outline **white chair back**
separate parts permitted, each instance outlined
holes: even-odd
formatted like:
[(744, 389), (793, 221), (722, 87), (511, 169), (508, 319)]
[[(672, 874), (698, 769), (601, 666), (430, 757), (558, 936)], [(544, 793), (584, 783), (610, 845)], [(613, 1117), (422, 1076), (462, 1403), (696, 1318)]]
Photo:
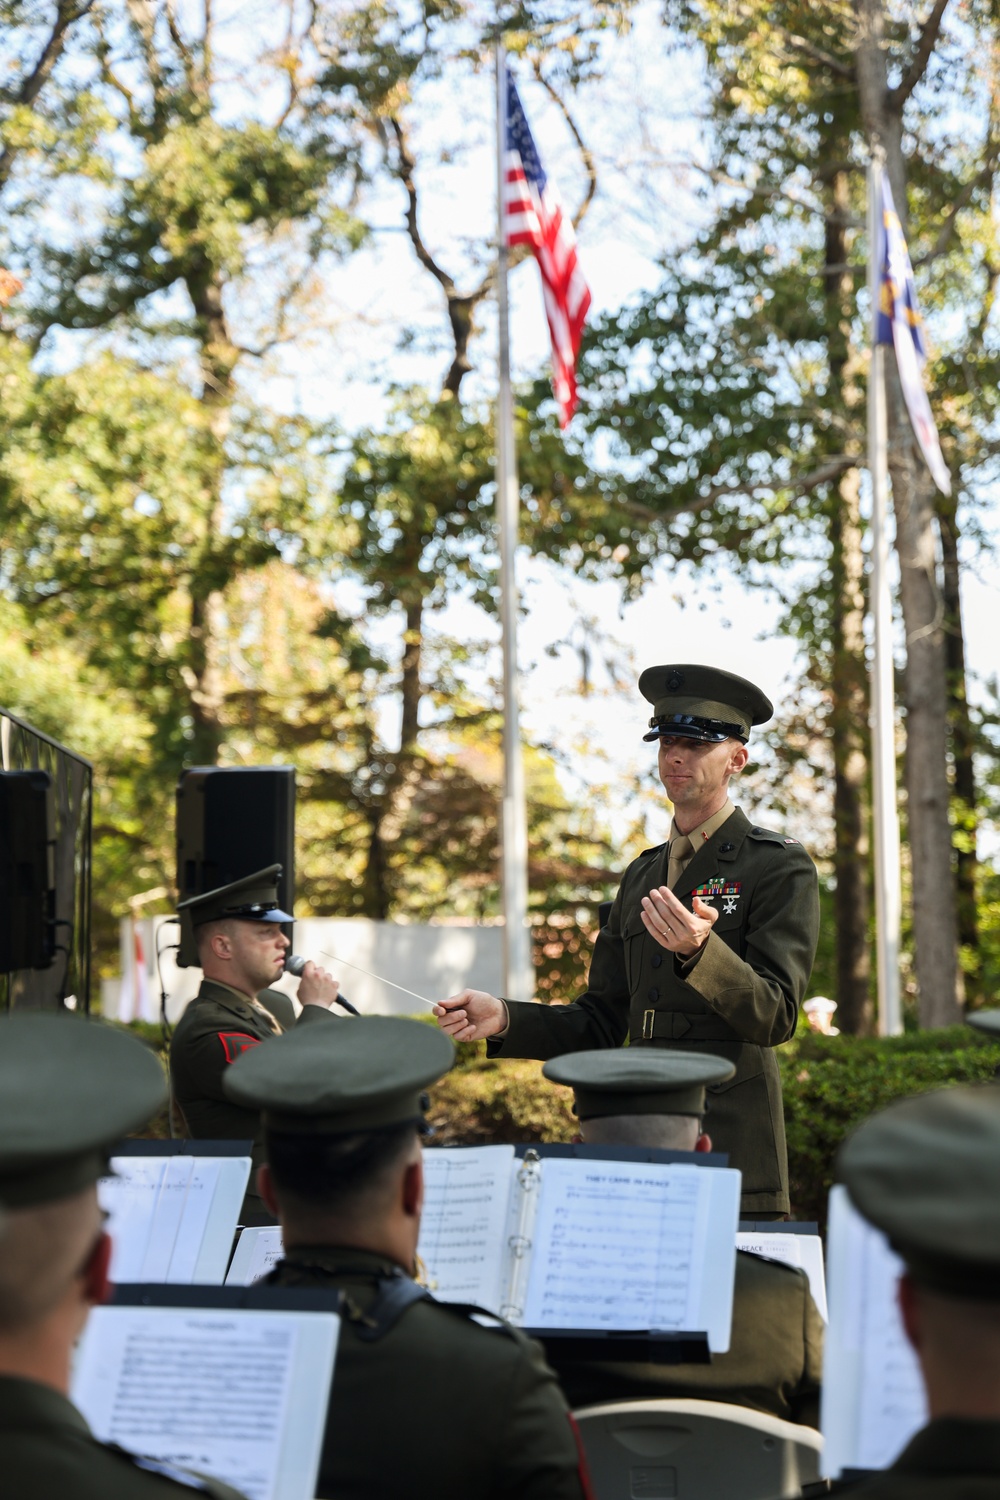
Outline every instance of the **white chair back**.
[(788, 1500), (819, 1479), (820, 1432), (739, 1406), (702, 1400), (666, 1399), (605, 1404), (583, 1408), (574, 1413), (588, 1461), (595, 1500)]

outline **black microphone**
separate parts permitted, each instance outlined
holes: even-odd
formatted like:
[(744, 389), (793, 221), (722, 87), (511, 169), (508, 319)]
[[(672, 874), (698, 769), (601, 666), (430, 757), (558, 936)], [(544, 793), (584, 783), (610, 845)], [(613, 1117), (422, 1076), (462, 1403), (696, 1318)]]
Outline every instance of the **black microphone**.
[[(284, 965), (285, 971), (297, 977), (302, 975), (304, 969), (309, 960), (301, 955), (290, 953), (286, 956)], [(335, 1003), (353, 1015), (357, 1016), (362, 1014), (339, 992), (334, 1003)]]

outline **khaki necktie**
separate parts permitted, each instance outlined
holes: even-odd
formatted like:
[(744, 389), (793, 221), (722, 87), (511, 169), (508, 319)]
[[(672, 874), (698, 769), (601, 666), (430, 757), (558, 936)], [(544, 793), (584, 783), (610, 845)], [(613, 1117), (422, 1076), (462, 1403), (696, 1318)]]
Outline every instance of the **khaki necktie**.
[(254, 1010), (270, 1027), (273, 1032), (277, 1035), (283, 1035), (283, 1028), (276, 1018), (258, 999), (254, 998), (251, 1002), (251, 1005)]
[(684, 872), (694, 853), (694, 847), (689, 837), (682, 835), (676, 837), (670, 841), (668, 854), (668, 878), (667, 883), (670, 889), (674, 889)]

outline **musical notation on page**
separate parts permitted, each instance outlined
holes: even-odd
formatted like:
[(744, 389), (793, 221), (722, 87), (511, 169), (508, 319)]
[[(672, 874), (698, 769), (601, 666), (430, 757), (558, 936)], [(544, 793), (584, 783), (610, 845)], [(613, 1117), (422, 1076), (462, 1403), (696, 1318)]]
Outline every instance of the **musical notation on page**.
[(424, 1154), (425, 1197), (418, 1247), (431, 1290), (439, 1300), (475, 1303), (497, 1313), (503, 1301), (504, 1288), (505, 1240), (514, 1156), (513, 1146), (489, 1147), (427, 1150)]

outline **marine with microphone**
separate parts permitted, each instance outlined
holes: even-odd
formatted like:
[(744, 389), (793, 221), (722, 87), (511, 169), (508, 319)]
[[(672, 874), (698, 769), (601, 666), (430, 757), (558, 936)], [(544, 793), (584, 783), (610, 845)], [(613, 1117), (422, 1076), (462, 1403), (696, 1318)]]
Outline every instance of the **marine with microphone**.
[[(311, 961), (298, 954), (288, 953), (285, 958), (284, 965), (285, 972), (297, 977), (302, 976), (307, 965)], [(336, 1004), (353, 1015), (357, 1016), (361, 1014), (339, 990), (334, 1000)]]
[[(222, 1080), (229, 1066), (240, 1054), (300, 1024), (346, 1024), (346, 1018), (331, 1015), (330, 1007), (339, 1001), (339, 985), (329, 972), (310, 961), (294, 957), (291, 971), (300, 975), (298, 998), (303, 1008), (297, 1018), (291, 999), (271, 987), (285, 972), (290, 943), (281, 926), (294, 918), (278, 906), (277, 882), (282, 866), (275, 865), (179, 904), (178, 915), (196, 949), (204, 977), (198, 993), (181, 1016), (170, 1043), (173, 1131), (195, 1139), (251, 1139), (255, 1167), (262, 1158), (260, 1120), (256, 1111), (235, 1104), (223, 1093)], [(244, 1203), (243, 1224), (272, 1222), (256, 1193), (254, 1173)]]

